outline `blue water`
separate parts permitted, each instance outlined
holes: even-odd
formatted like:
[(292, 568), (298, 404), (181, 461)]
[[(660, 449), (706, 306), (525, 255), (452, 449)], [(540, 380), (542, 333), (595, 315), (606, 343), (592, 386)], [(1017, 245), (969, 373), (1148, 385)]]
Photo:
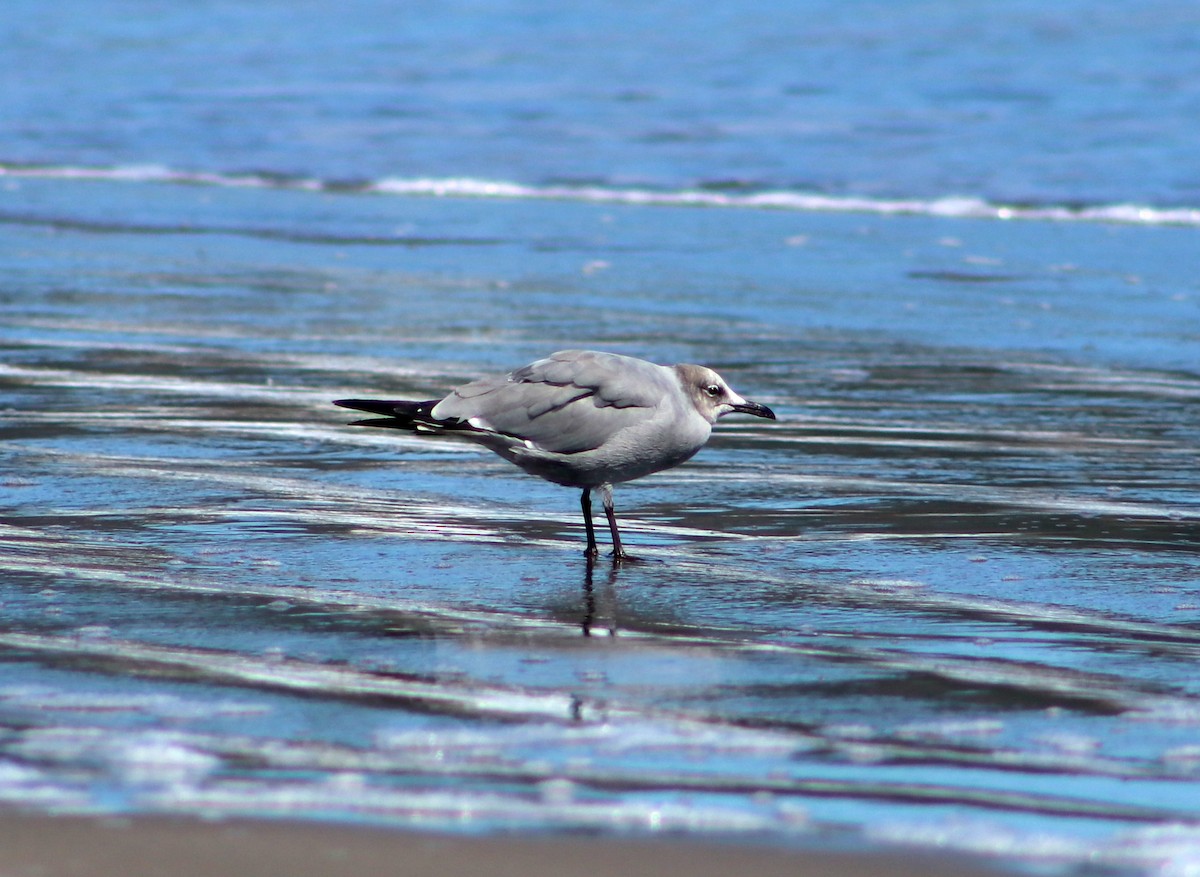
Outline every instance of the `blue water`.
[[(1200, 8), (1190, 3), (797, 2), (783, 9), (725, 4), (170, 3), (14, 1), (0, 33), (0, 802), (43, 811), (261, 815), (480, 832), (539, 830), (716, 837), (773, 845), (918, 845), (1068, 873), (1099, 867), (1184, 875), (1200, 863), (1200, 561), (1200, 287), (1195, 270), (1200, 209)], [(351, 429), (331, 398), (427, 395), (572, 345), (716, 366), (742, 394), (775, 407), (779, 423), (729, 421), (695, 461), (616, 492), (629, 549), (647, 563), (586, 573), (576, 496), (469, 450)]]
[(932, 199), (956, 195), (1020, 204), (1085, 205), (1118, 203), (1195, 208), (1200, 196), (1193, 137), (1200, 108), (1200, 10), (1181, 0), (1132, 4), (1007, 2), (794, 3), (767, 8), (737, 4), (615, 3), (577, 8), (554, 3), (214, 2), (197, 4), (70, 1), (51, 5), (17, 1), (0, 36), (6, 86), (0, 100), (6, 162), (56, 166), (158, 166), (203, 173), (262, 172), (339, 181), (468, 177), (536, 185), (569, 182), (674, 190), (693, 187), (790, 189), (859, 197)]

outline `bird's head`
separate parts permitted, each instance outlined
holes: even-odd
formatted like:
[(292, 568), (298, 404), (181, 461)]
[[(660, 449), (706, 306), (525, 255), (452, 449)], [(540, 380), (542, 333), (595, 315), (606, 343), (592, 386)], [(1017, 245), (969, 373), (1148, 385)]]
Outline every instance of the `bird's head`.
[(712, 424), (719, 418), (730, 413), (743, 413), (774, 420), (776, 416), (770, 408), (759, 403), (748, 401), (732, 390), (720, 375), (707, 367), (690, 364), (675, 365), (680, 382), (698, 412)]

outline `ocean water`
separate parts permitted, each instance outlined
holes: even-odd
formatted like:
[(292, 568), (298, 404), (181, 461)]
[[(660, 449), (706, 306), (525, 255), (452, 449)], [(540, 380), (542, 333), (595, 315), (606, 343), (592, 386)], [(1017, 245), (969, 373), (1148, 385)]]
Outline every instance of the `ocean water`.
[[(745, 4), (605, 3), (34, 2), (14, 0), (0, 42), (0, 802), (48, 812), (145, 812), (335, 820), (464, 832), (562, 831), (728, 838), (753, 845), (946, 848), (1059, 874), (1117, 870), (1180, 876), (1200, 869), (1200, 285), (1196, 270), (1200, 224), (1200, 8), (1185, 2), (940, 2)], [(634, 565), (585, 567), (576, 493), (534, 480), (471, 448), (349, 428), (332, 398), (423, 395), (573, 345), (715, 366), (745, 396), (772, 405), (780, 421), (728, 419), (696, 460), (615, 492)]]

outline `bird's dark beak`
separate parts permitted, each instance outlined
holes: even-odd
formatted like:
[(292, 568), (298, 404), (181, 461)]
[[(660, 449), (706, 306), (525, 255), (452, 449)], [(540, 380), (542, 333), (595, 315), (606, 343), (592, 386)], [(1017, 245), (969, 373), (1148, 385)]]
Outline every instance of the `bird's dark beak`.
[(777, 420), (775, 413), (767, 406), (757, 403), (747, 401), (732, 406), (732, 411), (747, 414), (772, 420)]

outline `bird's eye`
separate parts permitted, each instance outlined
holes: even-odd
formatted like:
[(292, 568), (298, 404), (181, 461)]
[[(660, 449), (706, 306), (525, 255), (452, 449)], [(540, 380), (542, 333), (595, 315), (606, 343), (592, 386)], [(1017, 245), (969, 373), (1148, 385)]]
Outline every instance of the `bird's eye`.
[(722, 394), (722, 389), (719, 385), (713, 384), (703, 387), (703, 392), (711, 398), (719, 398)]

